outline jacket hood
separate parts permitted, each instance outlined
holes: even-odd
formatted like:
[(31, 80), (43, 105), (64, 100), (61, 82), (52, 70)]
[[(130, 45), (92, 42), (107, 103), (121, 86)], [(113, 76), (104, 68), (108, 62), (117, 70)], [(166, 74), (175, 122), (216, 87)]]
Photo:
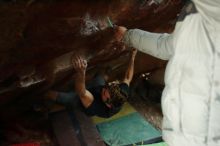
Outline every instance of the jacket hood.
[(193, 2), (194, 2), (197, 9), (201, 14), (209, 20), (210, 20), (210, 18), (214, 19), (216, 21), (220, 22), (220, 0), (193, 0)]

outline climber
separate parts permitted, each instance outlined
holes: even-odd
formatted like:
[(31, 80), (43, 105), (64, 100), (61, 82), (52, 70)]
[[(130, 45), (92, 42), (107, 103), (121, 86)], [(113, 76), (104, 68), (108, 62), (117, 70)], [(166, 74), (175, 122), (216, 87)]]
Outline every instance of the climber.
[(73, 57), (72, 61), (73, 67), (76, 71), (75, 78), (75, 91), (67, 92), (49, 91), (46, 95), (47, 98), (52, 100), (59, 104), (65, 105), (67, 107), (71, 108), (75, 108), (80, 105), (82, 109), (88, 116), (92, 116), (96, 115), (102, 117), (106, 117), (104, 118), (110, 117), (120, 111), (121, 107), (128, 97), (129, 91), (129, 85), (132, 79), (134, 70), (134, 62), (137, 51), (136, 49), (132, 49), (127, 70), (123, 79), (120, 84), (106, 84), (103, 76), (99, 74), (95, 76), (95, 78), (91, 81), (89, 85), (85, 84), (86, 71), (87, 65), (87, 61), (81, 56), (77, 56)]

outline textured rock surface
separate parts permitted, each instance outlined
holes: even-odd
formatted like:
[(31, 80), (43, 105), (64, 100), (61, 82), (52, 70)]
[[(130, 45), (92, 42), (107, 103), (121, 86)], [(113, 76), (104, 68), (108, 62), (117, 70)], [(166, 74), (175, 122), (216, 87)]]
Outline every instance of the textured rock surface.
[[(126, 52), (121, 52), (121, 45), (114, 42), (113, 31), (109, 26), (108, 17), (117, 25), (123, 25), (129, 28), (140, 28), (151, 31), (158, 32), (170, 32), (173, 28), (177, 16), (183, 3), (179, 0), (166, 0), (162, 1), (142, 0), (113, 0), (109, 1), (105, 0), (94, 1), (82, 0), (71, 1), (65, 0), (61, 1), (49, 0), (45, 1), (37, 0), (21, 1), (17, 1), (1, 2), (0, 9), (0, 52), (0, 75), (1, 95), (5, 95), (10, 97), (14, 95), (18, 96), (25, 91), (29, 90), (32, 86), (38, 88), (34, 90), (39, 90), (44, 87), (46, 89), (69, 74), (67, 72), (72, 70), (70, 59), (72, 54), (82, 54), (88, 59), (89, 63), (88, 71), (97, 66), (101, 66), (107, 63), (116, 70), (113, 74), (113, 79), (124, 70), (119, 66), (124, 66), (127, 58)], [(140, 67), (136, 65), (136, 73), (150, 70), (164, 65), (164, 63), (146, 55), (141, 54), (137, 58), (136, 64), (145, 64)], [(38, 87), (39, 83), (42, 86)], [(17, 94), (11, 94), (12, 92)]]
[[(113, 34), (113, 30), (110, 26), (108, 18), (115, 24), (125, 26), (129, 28), (138, 28), (155, 32), (172, 32), (178, 15), (183, 5), (182, 0), (98, 0), (94, 1), (88, 0), (21, 0), (0, 0), (0, 116), (6, 118), (14, 118), (29, 108), (32, 101), (36, 100), (36, 96), (52, 87), (60, 87), (64, 86), (66, 82), (72, 79), (73, 71), (70, 61), (72, 55), (77, 54), (84, 55), (87, 59), (89, 64), (87, 72), (88, 80), (100, 68), (110, 68), (110, 80), (118, 79), (122, 76), (126, 68), (126, 64), (128, 59), (128, 52), (122, 50), (123, 45), (115, 42)], [(135, 73), (138, 74), (151, 71), (165, 66), (166, 62), (154, 58), (145, 54), (138, 53), (136, 58), (135, 67)], [(160, 76), (157, 75), (155, 80), (160, 80)]]

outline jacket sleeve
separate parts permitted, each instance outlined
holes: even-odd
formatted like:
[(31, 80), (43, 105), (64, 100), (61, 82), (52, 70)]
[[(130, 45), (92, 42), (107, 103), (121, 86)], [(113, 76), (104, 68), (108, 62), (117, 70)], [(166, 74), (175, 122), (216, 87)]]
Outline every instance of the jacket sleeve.
[(174, 52), (173, 47), (173, 38), (172, 34), (168, 34), (164, 33), (165, 34), (157, 33), (152, 33), (145, 31), (144, 31), (137, 29), (131, 29), (126, 32), (124, 37), (123, 40), (127, 46), (136, 48), (140, 51), (144, 53), (146, 53), (160, 59), (165, 60), (169, 60), (173, 53)]

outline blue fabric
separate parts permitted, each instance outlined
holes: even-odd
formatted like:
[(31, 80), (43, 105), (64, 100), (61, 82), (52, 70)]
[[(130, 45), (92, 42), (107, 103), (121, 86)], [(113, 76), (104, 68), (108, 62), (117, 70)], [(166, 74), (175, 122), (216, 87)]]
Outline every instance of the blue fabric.
[(78, 95), (74, 92), (73, 91), (71, 92), (58, 92), (58, 94), (56, 102), (65, 106), (76, 108), (80, 103), (80, 99)]
[(93, 78), (95, 79), (93, 79), (87, 83), (86, 82), (86, 87), (87, 89), (92, 88), (99, 86), (104, 86), (106, 83), (102, 75), (98, 74)]
[[(79, 97), (76, 92), (72, 91), (70, 92), (57, 92), (58, 94), (57, 99), (57, 103), (67, 106), (75, 106), (73, 107), (78, 106), (76, 105), (80, 102)], [(86, 86), (87, 89), (103, 85), (105, 85), (105, 81), (103, 77), (100, 75), (96, 75), (95, 78), (90, 81)]]

